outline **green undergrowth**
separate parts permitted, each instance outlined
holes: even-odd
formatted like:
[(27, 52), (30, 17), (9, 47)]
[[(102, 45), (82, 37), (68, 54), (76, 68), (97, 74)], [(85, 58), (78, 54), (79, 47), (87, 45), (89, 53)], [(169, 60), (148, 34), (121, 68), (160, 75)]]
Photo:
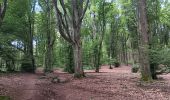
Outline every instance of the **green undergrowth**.
[(0, 100), (11, 100), (9, 96), (0, 96)]

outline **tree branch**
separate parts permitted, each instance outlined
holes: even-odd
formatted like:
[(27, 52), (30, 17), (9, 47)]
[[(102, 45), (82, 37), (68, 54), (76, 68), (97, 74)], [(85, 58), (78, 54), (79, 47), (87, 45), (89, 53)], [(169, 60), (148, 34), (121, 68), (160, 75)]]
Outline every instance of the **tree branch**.
[(2, 11), (1, 13), (2, 19), (5, 15), (5, 14), (7, 6), (7, 0), (4, 0), (3, 7), (2, 9), (1, 7)]
[(74, 42), (70, 34), (69, 29), (68, 23), (67, 20), (67, 16), (69, 21), (70, 20), (69, 16), (67, 14), (66, 8), (63, 0), (60, 0), (60, 3), (64, 12), (64, 14), (65, 26), (66, 30), (65, 28), (66, 32), (66, 33), (72, 42)]
[(84, 16), (87, 9), (88, 8), (89, 0), (87, 0), (86, 3), (85, 7), (80, 18), (80, 22), (81, 22)]
[(2, 6), (0, 3), (0, 24), (1, 26), (1, 22), (3, 19), (4, 18), (7, 6), (7, 0), (4, 0)]
[[(70, 34), (68, 25), (66, 17), (66, 15), (64, 17), (65, 19), (63, 19), (63, 15), (62, 14), (58, 7), (57, 6), (57, 1), (55, 0), (53, 0), (53, 2), (56, 12), (57, 19), (58, 21), (59, 31), (61, 36), (67, 41), (72, 44), (73, 43), (74, 43), (73, 39), (72, 39)], [(61, 1), (60, 0), (62, 7), (65, 7), (64, 4), (64, 3), (65, 2)], [(65, 9), (65, 15), (66, 13), (66, 11)], [(65, 8), (62, 9), (64, 10)], [(63, 21), (65, 20), (65, 22)]]

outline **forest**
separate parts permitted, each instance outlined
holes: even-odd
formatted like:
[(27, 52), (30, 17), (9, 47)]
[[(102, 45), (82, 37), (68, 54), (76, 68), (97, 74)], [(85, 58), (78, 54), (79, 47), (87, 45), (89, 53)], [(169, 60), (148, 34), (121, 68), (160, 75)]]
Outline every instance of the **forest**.
[(170, 0), (0, 0), (0, 100), (138, 100), (170, 100), (170, 39)]

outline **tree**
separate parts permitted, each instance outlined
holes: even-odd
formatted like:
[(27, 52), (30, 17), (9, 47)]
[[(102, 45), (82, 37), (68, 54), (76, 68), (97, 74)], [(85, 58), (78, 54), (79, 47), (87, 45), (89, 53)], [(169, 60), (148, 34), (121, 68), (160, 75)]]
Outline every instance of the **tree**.
[(7, 7), (7, 0), (4, 0), (0, 2), (0, 27), (2, 23), (2, 21), (4, 18)]
[[(95, 67), (95, 71), (98, 72), (99, 72), (100, 67), (101, 63), (102, 55), (102, 51), (103, 43), (106, 31), (106, 13), (108, 12), (104, 10), (106, 10), (106, 7), (109, 8), (110, 4), (108, 4), (103, 0), (99, 0), (95, 1), (95, 0), (91, 2), (90, 13), (90, 17), (88, 17), (88, 21), (91, 17), (92, 20), (89, 23), (91, 24), (90, 27), (92, 30), (91, 34), (91, 38), (93, 46), (93, 57), (94, 55), (93, 62), (94, 63), (93, 66)], [(107, 9), (108, 10), (110, 9)]]
[(43, 8), (42, 16), (44, 17), (45, 23), (44, 22), (45, 26), (44, 29), (46, 33), (46, 43), (45, 54), (44, 58), (45, 56), (44, 60), (45, 59), (44, 63), (45, 67), (45, 72), (51, 72), (53, 67), (53, 61), (54, 61), (53, 57), (54, 43), (56, 39), (55, 32), (55, 27), (53, 27), (55, 23), (53, 24), (54, 19), (53, 15), (54, 17), (52, 6), (52, 2), (51, 4), (50, 0), (42, 0), (44, 1), (39, 1), (39, 5), (40, 3), (42, 10)]
[[(24, 71), (34, 72), (35, 68), (35, 64), (33, 52), (33, 40), (34, 26), (34, 22), (35, 4), (35, 0), (28, 0), (22, 1), (24, 0), (18, 0), (16, 1), (10, 0), (8, 3), (9, 6), (8, 7), (6, 15), (7, 15), (4, 19), (4, 23), (2, 26), (2, 30), (1, 30), (4, 34), (5, 35), (9, 34), (9, 37), (15, 37), (9, 43), (11, 46), (16, 48), (21, 51), (22, 51), (22, 55), (21, 53), (23, 60), (22, 58), (21, 67), (23, 68), (20, 68)], [(15, 43), (15, 45), (12, 44), (13, 42), (19, 44), (17, 43), (21, 43), (22, 44), (18, 47)], [(21, 9), (24, 7), (25, 7), (25, 9)]]
[[(26, 38), (25, 39), (24, 38), (25, 42), (24, 48), (25, 54), (23, 58), (23, 61), (21, 65), (23, 71), (35, 73), (34, 72), (36, 68), (35, 63), (34, 53), (33, 48), (34, 50), (33, 45), (34, 29), (35, 19), (34, 21), (35, 17), (35, 8), (36, 0), (26, 0), (28, 1), (24, 1), (26, 6), (25, 10), (26, 9), (25, 15), (22, 16), (25, 17), (25, 20), (27, 24), (26, 25), (26, 35), (25, 33)], [(22, 1), (18, 2), (20, 3), (24, 2)]]
[(139, 34), (140, 38), (139, 43), (139, 53), (140, 53), (139, 55), (140, 59), (141, 69), (142, 80), (145, 81), (151, 81), (152, 79), (150, 69), (149, 56), (149, 52), (148, 37), (148, 26), (146, 8), (146, 0), (139, 0), (138, 3), (138, 14), (139, 20), (138, 18), (139, 23), (139, 27), (138, 25), (139, 30)]
[(100, 63), (101, 59), (102, 49), (102, 45), (105, 33), (106, 27), (106, 21), (105, 16), (106, 18), (105, 13), (106, 13), (105, 10), (105, 4), (106, 6), (105, 1), (100, 1), (98, 13), (99, 17), (98, 15), (98, 23), (96, 24), (99, 24), (97, 28), (99, 28), (99, 30), (98, 30), (101, 35), (95, 38), (99, 41), (98, 42), (95, 46), (94, 49), (94, 53), (96, 53), (95, 56), (95, 64), (94, 64), (96, 69), (94, 70), (97, 72), (99, 72)]
[[(84, 74), (82, 64), (82, 51), (81, 36), (80, 31), (81, 33), (81, 27), (82, 21), (88, 6), (89, 0), (86, 1), (85, 8), (84, 5), (84, 0), (75, 0), (67, 1), (61, 0), (53, 0), (53, 2), (56, 12), (56, 16), (57, 18), (59, 31), (62, 37), (73, 46), (74, 57), (75, 77), (80, 77), (84, 76)], [(58, 1), (60, 2), (61, 8), (63, 10), (60, 10), (60, 8), (58, 4)], [(68, 5), (69, 4), (71, 5)]]

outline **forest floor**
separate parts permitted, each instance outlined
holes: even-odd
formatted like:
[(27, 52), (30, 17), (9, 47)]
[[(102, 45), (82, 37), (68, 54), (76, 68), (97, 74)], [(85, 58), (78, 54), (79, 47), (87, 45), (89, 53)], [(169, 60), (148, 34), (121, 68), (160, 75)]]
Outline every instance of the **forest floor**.
[(8, 74), (0, 74), (0, 95), (9, 96), (10, 96), (11, 100), (170, 100), (170, 74), (162, 75), (159, 76), (159, 80), (152, 82), (154, 83), (148, 84), (146, 83), (144, 84), (139, 81), (140, 76), (139, 73), (131, 73), (131, 68), (128, 66), (123, 66), (119, 68), (115, 68), (111, 69), (110, 70), (108, 66), (102, 66), (101, 70), (100, 68), (100, 73), (96, 73), (95, 74), (93, 70), (85, 70), (86, 74), (87, 77), (80, 79), (74, 79), (72, 75), (73, 74), (69, 74), (65, 73), (58, 69), (52, 74), (42, 75), (40, 68), (37, 72), (37, 74), (18, 73)]

